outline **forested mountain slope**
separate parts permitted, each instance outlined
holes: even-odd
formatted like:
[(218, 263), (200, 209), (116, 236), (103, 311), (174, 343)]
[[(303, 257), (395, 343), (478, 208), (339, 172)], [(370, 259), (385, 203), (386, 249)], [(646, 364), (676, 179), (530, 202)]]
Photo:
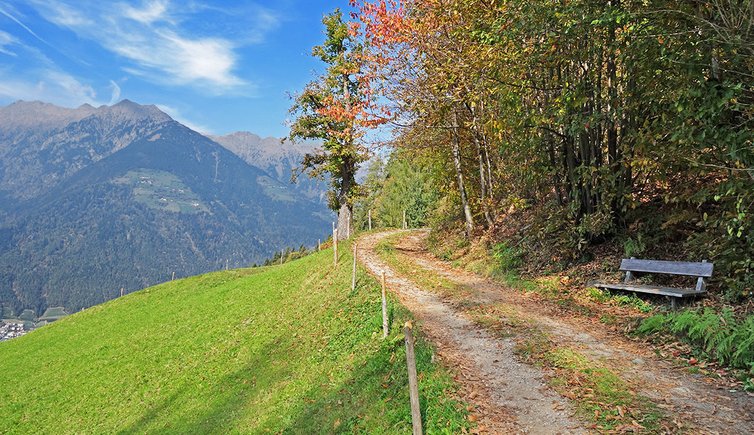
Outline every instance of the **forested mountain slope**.
[[(260, 168), (253, 167), (213, 141), (176, 122), (155, 108), (125, 101), (114, 106), (99, 108), (60, 109), (62, 121), (50, 121), (51, 127), (30, 128), (27, 121), (4, 121), (0, 135), (2, 139), (3, 194), (11, 200), (5, 204), (5, 215), (0, 225), (0, 302), (16, 314), (23, 308), (33, 308), (38, 315), (48, 306), (64, 306), (70, 312), (111, 299), (117, 295), (170, 279), (174, 273), (179, 277), (260, 262), (283, 247), (313, 244), (328, 231), (330, 218), (326, 206), (300, 196)], [(50, 106), (35, 104), (51, 111)]]

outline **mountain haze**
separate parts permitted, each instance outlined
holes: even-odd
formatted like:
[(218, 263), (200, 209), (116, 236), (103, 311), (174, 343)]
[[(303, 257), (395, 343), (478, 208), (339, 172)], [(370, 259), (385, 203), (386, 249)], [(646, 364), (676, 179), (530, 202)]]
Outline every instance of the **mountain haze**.
[(33, 308), (38, 314), (48, 306), (64, 306), (71, 312), (118, 296), (122, 287), (127, 292), (170, 279), (174, 271), (179, 278), (221, 268), (242, 266), (259, 262), (285, 246), (311, 245), (328, 232), (331, 214), (319, 201), (312, 201), (261, 168), (250, 165), (214, 141), (178, 123), (154, 106), (144, 106), (125, 100), (113, 106), (64, 109), (42, 103), (16, 103), (0, 110), (0, 193), (5, 198), (0, 225), (0, 302), (16, 313), (23, 308)]
[(73, 109), (67, 109), (40, 102), (18, 102), (0, 109), (0, 190), (14, 200), (25, 200), (39, 195), (83, 168), (123, 148), (132, 142), (151, 133), (173, 120), (154, 106), (141, 106), (126, 99), (115, 105), (96, 108), (86, 105)]

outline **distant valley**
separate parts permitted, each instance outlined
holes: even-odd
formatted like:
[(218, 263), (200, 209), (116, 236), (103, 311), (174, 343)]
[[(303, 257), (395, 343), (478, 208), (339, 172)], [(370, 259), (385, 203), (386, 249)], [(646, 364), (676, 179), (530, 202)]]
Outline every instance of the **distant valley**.
[(38, 316), (50, 307), (64, 307), (69, 313), (117, 297), (121, 291), (128, 292), (170, 279), (173, 273), (178, 277), (229, 267), (247, 266), (264, 260), (282, 247), (316, 244), (317, 239), (326, 235), (333, 215), (327, 208), (324, 181), (301, 179), (298, 184), (290, 185), (291, 173), (303, 154), (315, 148), (312, 144), (292, 145), (273, 138), (262, 139), (248, 132), (209, 138), (187, 128), (153, 106), (144, 106), (125, 100), (113, 106), (64, 108), (38, 102), (18, 102), (0, 109), (0, 301), (5, 318), (31, 308)]

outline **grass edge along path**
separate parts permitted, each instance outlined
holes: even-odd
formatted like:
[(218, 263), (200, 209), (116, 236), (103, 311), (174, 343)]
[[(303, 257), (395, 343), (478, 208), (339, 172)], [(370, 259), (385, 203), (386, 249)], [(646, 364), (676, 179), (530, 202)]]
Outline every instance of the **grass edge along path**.
[[(405, 356), (400, 326), (411, 314), (394, 300), (390, 300), (394, 332), (385, 340), (381, 339), (381, 306), (379, 284), (360, 268), (357, 290), (350, 292), (350, 249), (344, 243), (338, 268), (332, 269), (332, 250), (326, 250), (280, 266), (216, 272), (161, 284), (77, 313), (17, 339), (0, 344), (0, 433), (122, 433), (145, 432), (174, 433), (408, 433), (411, 427)], [(416, 350), (425, 433), (463, 433), (471, 430), (465, 403), (458, 402), (452, 378), (442, 367), (432, 362), (432, 347), (419, 337)]]
[[(548, 384), (565, 397), (574, 402), (580, 417), (591, 424), (592, 429), (601, 432), (665, 433), (669, 431), (678, 431), (678, 427), (670, 428), (663, 424), (664, 417), (661, 409), (647, 398), (637, 393), (621, 377), (598, 361), (591, 360), (574, 349), (561, 344), (557, 344), (513, 306), (501, 303), (487, 305), (470, 303), (462, 299), (473, 291), (425, 269), (418, 268), (407, 254), (396, 249), (395, 245), (406, 233), (397, 233), (383, 239), (377, 246), (378, 255), (393, 269), (422, 288), (438, 294), (456, 306), (461, 307), (472, 321), (503, 338), (514, 338), (517, 342), (516, 353), (522, 360), (546, 369)], [(537, 289), (531, 288), (540, 284), (534, 281), (527, 281), (525, 290), (546, 293), (551, 291), (547, 288)]]

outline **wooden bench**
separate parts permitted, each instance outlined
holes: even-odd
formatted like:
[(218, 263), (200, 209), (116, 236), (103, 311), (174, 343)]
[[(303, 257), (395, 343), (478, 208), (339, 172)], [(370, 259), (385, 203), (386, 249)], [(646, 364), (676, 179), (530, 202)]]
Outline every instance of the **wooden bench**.
[[(691, 297), (706, 293), (706, 286), (705, 279), (712, 276), (713, 264), (706, 261), (698, 262), (684, 262), (653, 260), (643, 260), (632, 258), (622, 260), (620, 270), (626, 272), (623, 284), (597, 283), (591, 284), (597, 288), (637, 292), (667, 296), (671, 299), (672, 308), (675, 309), (677, 299)], [(695, 288), (677, 288), (649, 285), (642, 285), (633, 283), (635, 273), (649, 273), (679, 275), (697, 277)]]

